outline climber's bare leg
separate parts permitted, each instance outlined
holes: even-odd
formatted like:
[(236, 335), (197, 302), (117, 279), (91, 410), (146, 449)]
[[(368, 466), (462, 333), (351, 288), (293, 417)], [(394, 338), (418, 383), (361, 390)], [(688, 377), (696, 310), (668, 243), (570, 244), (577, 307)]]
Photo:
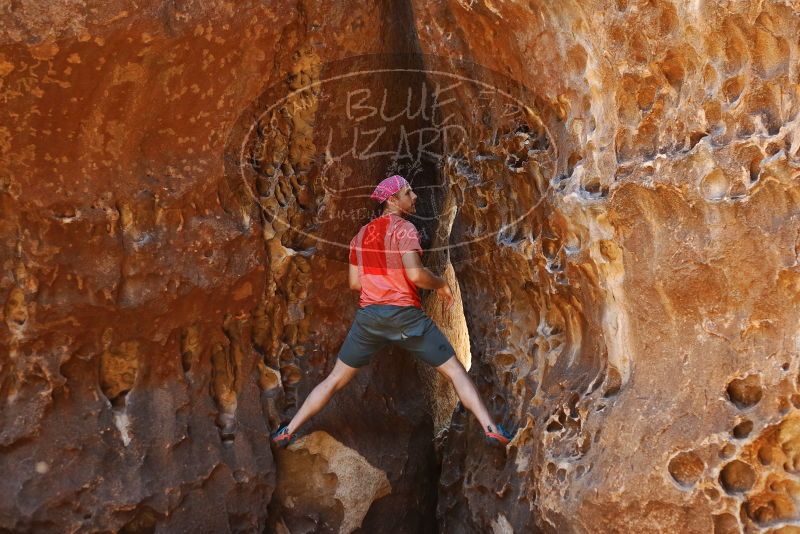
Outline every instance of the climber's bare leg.
[(489, 428), (492, 432), (496, 432), (496, 427), (485, 405), (480, 397), (479, 392), (460, 361), (453, 355), (449, 360), (434, 368), (449, 379), (450, 379), (462, 404), (477, 418), (481, 425), (481, 428), (485, 431)]
[(305, 400), (296, 414), (288, 425), (288, 429), (289, 433), (294, 433), (309, 419), (319, 412), (329, 401), (335, 392), (343, 388), (358, 373), (358, 368), (352, 367), (337, 359), (334, 367), (330, 374), (320, 383), (316, 386)]

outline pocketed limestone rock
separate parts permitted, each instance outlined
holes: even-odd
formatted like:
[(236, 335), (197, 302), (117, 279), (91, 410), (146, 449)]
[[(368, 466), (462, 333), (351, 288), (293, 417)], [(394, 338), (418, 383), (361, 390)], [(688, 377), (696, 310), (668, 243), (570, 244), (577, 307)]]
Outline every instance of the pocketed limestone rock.
[[(455, 264), (471, 339), (473, 375), (501, 422), (524, 429), (524, 437), (493, 464), (477, 440), (477, 429), (468, 415), (456, 414), (444, 444), (438, 511), (442, 531), (490, 531), (507, 522), (516, 532), (767, 532), (794, 521), (793, 482), (782, 447), (764, 447), (761, 461), (749, 449), (767, 428), (789, 428), (795, 416), (798, 306), (798, 202), (800, 99), (796, 86), (798, 9), (783, 2), (717, 3), (614, 1), (527, 4), (414, 2), (418, 20), (449, 20), (462, 31), (420, 22), (417, 27), (423, 52), (502, 68), (528, 89), (547, 141), (529, 149), (527, 163), (512, 138), (535, 131), (531, 123), (505, 127), (500, 114), (485, 119), (448, 172), (455, 196), (464, 199), (449, 240), (457, 243), (514, 218), (517, 209), (536, 206), (529, 215), (499, 238), (472, 244), (466, 260)], [(460, 95), (462, 109), (476, 109), (483, 100), (465, 89)], [(486, 182), (513, 194), (501, 199), (486, 194)]]
[[(52, 3), (37, 9), (16, 2), (0, 16), (0, 454), (0, 531), (260, 531), (268, 524), (278, 532), (376, 532), (390, 524), (398, 532), (790, 532), (800, 520), (797, 504), (800, 316), (800, 132), (798, 9), (793, 2), (679, 2), (672, 0), (582, 0), (515, 2), (412, 1), (375, 3), (146, 2), (134, 10), (120, 2)], [(420, 196), (418, 224), (425, 246), (444, 246), (424, 260), (460, 288), (457, 312), (437, 314), (438, 298), (426, 295), (425, 306), (446, 331), (498, 421), (520, 433), (508, 448), (489, 449), (471, 415), (457, 408), (447, 382), (395, 351), (385, 350), (308, 427), (303, 447), (281, 452), (277, 466), (268, 448), (267, 433), (292, 414), (331, 367), (357, 305), (357, 294), (346, 291), (346, 242), (371, 213), (363, 190), (387, 172), (407, 172)], [(380, 87), (395, 52), (411, 54), (387, 95), (388, 110), (405, 110), (408, 86), (433, 88), (440, 73), (455, 74), (438, 114), (406, 114), (401, 144), (369, 135), (401, 131), (379, 100), (338, 113), (332, 98)], [(449, 126), (464, 126), (456, 142), (422, 139)], [(333, 71), (343, 80), (367, 71), (373, 76), (321, 90)], [(500, 98), (510, 94), (523, 97), (518, 106)]]

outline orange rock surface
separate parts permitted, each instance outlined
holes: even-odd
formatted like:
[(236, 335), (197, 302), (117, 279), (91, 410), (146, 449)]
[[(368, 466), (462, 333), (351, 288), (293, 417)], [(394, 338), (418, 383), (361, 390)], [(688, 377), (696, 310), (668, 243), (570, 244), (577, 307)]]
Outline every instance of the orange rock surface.
[[(302, 2), (14, 3), (0, 14), (0, 505), (0, 530), (25, 532), (100, 531), (141, 532), (649, 532), (782, 533), (799, 529), (800, 289), (800, 6), (791, 1), (680, 2), (667, 0), (320, 3)], [(376, 207), (366, 198), (377, 180), (396, 172), (408, 177), (420, 198), (417, 217), (426, 265), (449, 280), (461, 301), (449, 312), (427, 291), (423, 305), (449, 337), (498, 421), (519, 431), (505, 451), (485, 445), (480, 429), (438, 375), (398, 350), (385, 350), (303, 432), (303, 439), (273, 457), (267, 436), (330, 370), (357, 306), (357, 294), (347, 289), (347, 243)]]

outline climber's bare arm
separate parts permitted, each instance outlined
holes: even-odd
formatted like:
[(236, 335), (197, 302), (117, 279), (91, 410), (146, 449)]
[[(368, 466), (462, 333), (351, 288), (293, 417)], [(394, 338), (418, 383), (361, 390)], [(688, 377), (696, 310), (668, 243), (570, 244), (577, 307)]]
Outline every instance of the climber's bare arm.
[(349, 285), (350, 289), (354, 290), (359, 291), (361, 290), (361, 286), (360, 281), (358, 275), (358, 266), (351, 264), (349, 264), (348, 279), (349, 277)]
[(438, 289), (446, 285), (446, 281), (442, 278), (434, 274), (429, 270), (423, 266), (419, 253), (415, 251), (403, 252), (402, 259), (407, 276), (417, 287), (425, 289)]

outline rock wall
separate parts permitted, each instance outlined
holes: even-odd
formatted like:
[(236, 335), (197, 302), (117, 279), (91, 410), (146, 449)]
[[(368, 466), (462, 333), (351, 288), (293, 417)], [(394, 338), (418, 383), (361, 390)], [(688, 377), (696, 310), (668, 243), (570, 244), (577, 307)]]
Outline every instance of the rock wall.
[[(800, 520), (794, 478), (798, 365), (798, 232), (800, 168), (798, 6), (790, 2), (575, 2), (517, 4), (481, 2), (415, 3), (416, 20), (448, 23), (418, 25), (423, 51), (504, 68), (527, 86), (557, 149), (556, 166), (542, 191), (533, 160), (525, 163), (522, 178), (501, 165), (486, 169), (479, 150), (467, 151), (467, 160), (483, 179), (499, 182), (524, 205), (539, 204), (536, 214), (519, 227), (515, 240), (500, 239), (457, 266), (477, 377), (505, 421), (522, 429), (506, 456), (484, 449), (473, 421), (457, 414), (444, 448), (438, 512), (442, 531), (649, 532), (790, 532)], [(472, 228), (491, 216), (512, 219), (507, 202), (492, 203), (464, 202), (455, 227)], [(502, 161), (514, 136), (492, 138), (487, 127), (487, 149)]]
[[(579, 1), (514, 3), (482, 1), (355, 4), (178, 2), (17, 5), (0, 15), (0, 319), (0, 530), (45, 532), (68, 530), (338, 532), (464, 532), (789, 532), (800, 524), (797, 500), (799, 378), (800, 129), (799, 8), (794, 2)], [(394, 350), (385, 351), (306, 428), (299, 443), (272, 457), (267, 431), (291, 413), (330, 369), (355, 311), (357, 295), (346, 290), (346, 243), (370, 213), (364, 192), (389, 169), (409, 175), (419, 195), (425, 262), (459, 286), (461, 301), (453, 312), (440, 311), (434, 295), (425, 294), (425, 307), (447, 333), (501, 422), (521, 430), (506, 451), (486, 447), (476, 423), (454, 404), (452, 392), (434, 373)], [(418, 105), (434, 113), (387, 115), (372, 98), (388, 88), (388, 109), (399, 109), (453, 79), (448, 100)]]
[[(119, 1), (15, 6), (0, 15), (0, 243), (0, 400), (0, 531), (250, 532), (290, 525), (292, 532), (350, 531), (362, 524), (367, 530), (391, 515), (398, 531), (435, 531), (436, 468), (430, 410), (418, 390), (414, 362), (387, 354), (375, 365), (386, 378), (360, 377), (311, 428), (294, 463), (311, 456), (319, 467), (301, 483), (349, 474), (352, 478), (332, 483), (325, 513), (295, 508), (283, 499), (293, 491), (288, 483), (276, 492), (276, 462), (268, 443), (268, 431), (289, 415), (331, 367), (356, 306), (357, 294), (346, 290), (346, 251), (319, 255), (298, 230), (319, 216), (314, 203), (316, 177), (309, 173), (310, 131), (327, 125), (311, 106), (294, 113), (249, 155), (257, 203), (246, 192), (236, 162), (229, 166), (240, 127), (258, 125), (247, 113), (261, 113), (259, 96), (270, 86), (287, 94), (314, 79), (325, 60), (397, 49), (411, 25), (407, 5), (352, 6), (299, 3), (150, 2), (136, 7)], [(359, 495), (351, 488), (362, 472), (376, 480), (374, 491)], [(270, 191), (260, 190), (270, 164), (280, 172)], [(356, 220), (326, 230), (351, 236), (358, 227)], [(275, 220), (268, 210), (278, 206), (286, 218)]]

